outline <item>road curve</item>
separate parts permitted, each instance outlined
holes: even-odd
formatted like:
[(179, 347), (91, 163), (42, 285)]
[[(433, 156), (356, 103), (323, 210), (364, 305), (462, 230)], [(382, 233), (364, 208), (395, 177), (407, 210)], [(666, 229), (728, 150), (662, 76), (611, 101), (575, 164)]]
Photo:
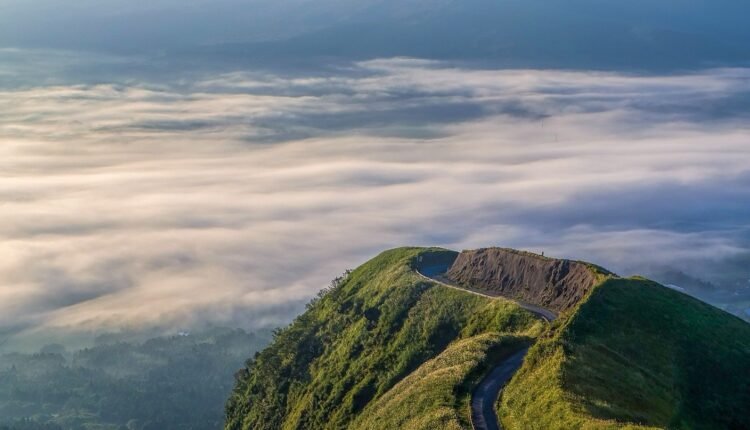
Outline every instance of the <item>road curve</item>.
[(472, 394), (471, 403), (471, 418), (472, 424), (475, 430), (501, 430), (502, 426), (499, 421), (495, 409), (495, 404), (502, 389), (520, 367), (529, 348), (525, 348), (507, 358), (491, 371), (480, 383)]
[(470, 293), (491, 299), (500, 298), (513, 302), (532, 313), (548, 322), (554, 321), (557, 317), (556, 312), (538, 306), (516, 300), (497, 294), (493, 295), (475, 290), (458, 286), (441, 275), (446, 271), (436, 272), (440, 266), (432, 266), (414, 270), (418, 275), (428, 281), (433, 282), (446, 287)]
[[(485, 376), (472, 394), (471, 405), (471, 419), (474, 430), (501, 430), (502, 428), (495, 410), (495, 404), (503, 388), (521, 366), (529, 348), (524, 348), (502, 361)], [(515, 302), (516, 304), (548, 322), (557, 319), (557, 314), (545, 308), (521, 302), (499, 295), (491, 295), (474, 290), (457, 286), (443, 276), (448, 268), (444, 266), (429, 266), (415, 270), (420, 277), (446, 287), (459, 290), (488, 298), (501, 298)]]

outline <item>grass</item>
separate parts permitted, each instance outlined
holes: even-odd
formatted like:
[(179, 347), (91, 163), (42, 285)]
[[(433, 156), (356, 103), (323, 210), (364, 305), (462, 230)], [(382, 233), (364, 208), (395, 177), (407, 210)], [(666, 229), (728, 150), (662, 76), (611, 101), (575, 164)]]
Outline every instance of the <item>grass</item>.
[(370, 430), (391, 429), (414, 430), (432, 430), (436, 429), (455, 430), (471, 428), (468, 415), (470, 396), (474, 386), (486, 369), (486, 364), (495, 360), (498, 356), (510, 354), (529, 344), (529, 337), (503, 335), (496, 333), (487, 333), (452, 343), (447, 349), (435, 358), (428, 361), (396, 385), (384, 395), (367, 407), (349, 428), (353, 430)]
[(498, 409), (506, 430), (565, 429), (750, 429), (750, 324), (706, 304), (642, 278), (622, 279), (590, 264), (601, 281), (578, 306), (562, 315), (551, 327), (511, 302), (478, 296), (425, 281), (412, 270), (420, 256), (423, 263), (451, 259), (456, 253), (439, 249), (403, 248), (385, 252), (349, 274), (339, 285), (314, 302), (290, 326), (277, 332), (273, 344), (249, 362), (227, 404), (226, 430), (271, 429), (468, 429), (470, 392), (489, 367), (524, 343), (536, 341), (523, 365), (505, 389)]
[[(372, 402), (380, 399), (401, 381), (429, 360), (438, 356), (454, 342), (488, 333), (504, 333), (531, 336), (541, 332), (543, 324), (528, 312), (509, 302), (490, 299), (426, 282), (412, 271), (413, 262), (420, 255), (435, 258), (452, 252), (438, 249), (402, 248), (384, 253), (352, 272), (343, 283), (314, 304), (290, 326), (276, 334), (274, 343), (254, 359), (241, 379), (227, 405), (227, 429), (345, 429)], [(432, 409), (418, 412), (430, 414)]]
[(561, 322), (554, 333), (533, 347), (524, 365), (506, 389), (499, 408), (504, 425), (509, 429), (617, 429), (621, 428), (718, 429), (750, 429), (750, 419), (747, 414), (750, 403), (750, 325), (733, 316), (687, 296), (641, 278), (625, 279), (611, 278), (596, 288), (569, 319)]

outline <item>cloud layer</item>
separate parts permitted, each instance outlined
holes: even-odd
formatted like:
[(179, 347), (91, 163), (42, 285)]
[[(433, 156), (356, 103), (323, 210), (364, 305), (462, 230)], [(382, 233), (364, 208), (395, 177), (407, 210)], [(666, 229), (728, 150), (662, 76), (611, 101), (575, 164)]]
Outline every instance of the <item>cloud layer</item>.
[(402, 245), (440, 245), (456, 249), (493, 245), (513, 246), (593, 261), (620, 271), (656, 263), (686, 266), (746, 254), (750, 243), (750, 109), (750, 69), (723, 69), (683, 75), (646, 76), (583, 72), (478, 70), (413, 59), (386, 59), (353, 64), (333, 72), (290, 75), (246, 72), (213, 75), (173, 84), (118, 84), (39, 86), (5, 89), (0, 97), (0, 327), (128, 327), (173, 326), (204, 322), (237, 323), (252, 326), (281, 324), (330, 279), (381, 250)]

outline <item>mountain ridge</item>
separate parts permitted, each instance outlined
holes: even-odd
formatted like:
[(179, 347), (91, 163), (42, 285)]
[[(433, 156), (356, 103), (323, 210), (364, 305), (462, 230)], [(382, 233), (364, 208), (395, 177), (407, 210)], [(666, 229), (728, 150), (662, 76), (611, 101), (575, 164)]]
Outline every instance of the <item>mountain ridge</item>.
[[(750, 386), (745, 380), (730, 380), (704, 392), (695, 392), (695, 381), (704, 379), (690, 363), (691, 356), (717, 376), (740, 371), (750, 365), (750, 325), (724, 312), (643, 278), (621, 278), (594, 265), (581, 264), (595, 279), (566, 302), (559, 319), (549, 324), (512, 301), (450, 288), (422, 277), (416, 269), (440, 265), (466, 268), (483, 253), (508, 254), (508, 250), (470, 251), (462, 259), (457, 253), (439, 248), (401, 248), (384, 252), (358, 268), (311, 305), (293, 324), (277, 333), (274, 343), (250, 362), (227, 405), (227, 430), (278, 428), (285, 429), (470, 428), (469, 399), (474, 386), (501, 360), (524, 347), (532, 348), (500, 399), (498, 409), (504, 428), (714, 428), (718, 425), (750, 426), (743, 412), (744, 400), (750, 398)], [(526, 272), (506, 268), (505, 274), (526, 273), (527, 278), (503, 284), (503, 277), (476, 278), (482, 281), (498, 279), (501, 286), (523, 284), (522, 280), (545, 280), (544, 268), (570, 267), (572, 263), (514, 251), (515, 265), (527, 265)], [(547, 300), (549, 291), (574, 291), (554, 281), (540, 289)], [(726, 337), (729, 330), (735, 332), (735, 341), (723, 346), (715, 338)], [(462, 282), (474, 292), (477, 288), (466, 275)], [(685, 345), (703, 345), (705, 349), (692, 351)], [(554, 280), (567, 278), (559, 270)], [(478, 285), (491, 293), (493, 285)], [(606, 389), (610, 385), (620, 387), (619, 392)], [(536, 267), (528, 259), (545, 262)], [(634, 335), (621, 333), (626, 326)]]

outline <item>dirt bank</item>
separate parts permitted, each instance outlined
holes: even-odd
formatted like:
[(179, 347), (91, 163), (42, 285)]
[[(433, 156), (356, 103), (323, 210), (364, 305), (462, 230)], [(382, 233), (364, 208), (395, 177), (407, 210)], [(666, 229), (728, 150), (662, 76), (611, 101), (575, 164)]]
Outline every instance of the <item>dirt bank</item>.
[(597, 276), (588, 266), (582, 263), (568, 260), (551, 259), (532, 254), (514, 250), (499, 248), (489, 248), (461, 252), (445, 276), (450, 280), (461, 286), (494, 294), (502, 295), (558, 312), (562, 312), (574, 306), (590, 291), (597, 281)]

